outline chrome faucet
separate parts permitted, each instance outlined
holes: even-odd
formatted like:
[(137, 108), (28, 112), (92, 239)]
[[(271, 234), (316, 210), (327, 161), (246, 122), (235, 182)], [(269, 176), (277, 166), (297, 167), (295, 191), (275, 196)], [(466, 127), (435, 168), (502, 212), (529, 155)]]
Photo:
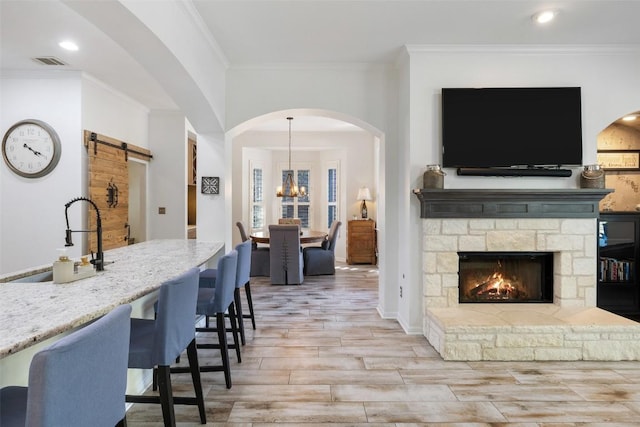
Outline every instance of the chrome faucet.
[(83, 232), (87, 233), (93, 230), (71, 230), (69, 225), (68, 212), (68, 208), (77, 201), (85, 201), (91, 204), (94, 208), (96, 212), (96, 229), (95, 231), (97, 235), (97, 250), (96, 257), (94, 260), (92, 251), (92, 259), (90, 262), (95, 265), (97, 271), (104, 271), (104, 257), (102, 243), (102, 229), (100, 213), (98, 207), (91, 199), (84, 197), (78, 197), (65, 204), (65, 216), (67, 228), (66, 231), (65, 246), (73, 246), (72, 237), (72, 232)]

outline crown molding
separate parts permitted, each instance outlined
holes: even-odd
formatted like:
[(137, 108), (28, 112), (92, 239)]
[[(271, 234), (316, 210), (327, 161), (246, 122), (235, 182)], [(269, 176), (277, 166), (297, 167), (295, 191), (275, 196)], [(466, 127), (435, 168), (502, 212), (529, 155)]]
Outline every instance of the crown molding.
[(316, 70), (320, 69), (333, 70), (373, 70), (377, 69), (382, 70), (386, 70), (393, 67), (393, 63), (381, 62), (346, 62), (324, 63), (320, 62), (316, 63), (312, 62), (304, 62), (302, 63), (275, 63), (253, 64), (241, 64), (231, 65), (229, 69), (236, 70), (280, 70), (284, 69), (293, 70)]
[(404, 45), (408, 55), (420, 53), (448, 53), (457, 54), (480, 53), (529, 54), (621, 54), (640, 53), (640, 45), (532, 45), (510, 44), (503, 44), (499, 45)]

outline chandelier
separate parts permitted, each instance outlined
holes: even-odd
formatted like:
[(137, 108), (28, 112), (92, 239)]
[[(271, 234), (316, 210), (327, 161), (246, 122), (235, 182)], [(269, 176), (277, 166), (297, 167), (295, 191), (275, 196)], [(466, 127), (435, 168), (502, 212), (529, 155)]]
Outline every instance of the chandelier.
[(306, 191), (305, 187), (298, 188), (294, 180), (293, 175), (293, 171), (291, 167), (291, 122), (293, 119), (293, 117), (286, 117), (289, 122), (289, 126), (288, 167), (287, 174), (282, 183), (282, 185), (277, 187), (276, 192), (276, 197), (302, 197), (306, 196)]

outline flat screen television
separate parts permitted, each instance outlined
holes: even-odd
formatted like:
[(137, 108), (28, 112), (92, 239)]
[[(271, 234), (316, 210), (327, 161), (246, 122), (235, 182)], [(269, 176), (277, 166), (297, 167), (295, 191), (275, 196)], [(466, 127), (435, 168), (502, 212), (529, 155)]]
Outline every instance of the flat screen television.
[(579, 87), (530, 87), (522, 88), (442, 88), (442, 130), (443, 166), (453, 168), (558, 168), (562, 166), (580, 166), (582, 161), (581, 92)]

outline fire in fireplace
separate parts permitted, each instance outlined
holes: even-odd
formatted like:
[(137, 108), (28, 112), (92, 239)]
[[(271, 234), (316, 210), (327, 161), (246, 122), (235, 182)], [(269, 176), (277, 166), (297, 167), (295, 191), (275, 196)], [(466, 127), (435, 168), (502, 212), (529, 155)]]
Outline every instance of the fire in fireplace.
[(460, 252), (459, 256), (459, 303), (549, 303), (553, 302), (553, 253), (537, 252)]

